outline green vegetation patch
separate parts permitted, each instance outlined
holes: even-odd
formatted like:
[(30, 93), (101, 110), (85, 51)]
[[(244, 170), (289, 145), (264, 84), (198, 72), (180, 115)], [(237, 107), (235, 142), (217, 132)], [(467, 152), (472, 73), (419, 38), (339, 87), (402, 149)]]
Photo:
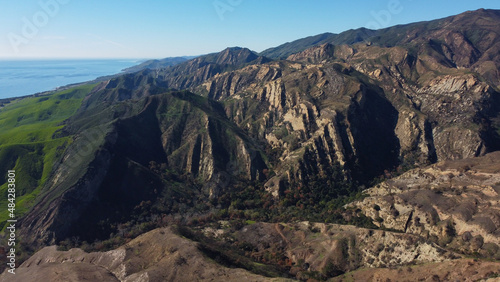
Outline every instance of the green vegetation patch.
[(7, 186), (6, 179), (8, 170), (14, 169), (16, 173), (16, 217), (18, 218), (32, 206), (36, 197), (50, 176), (54, 164), (61, 156), (65, 148), (71, 141), (71, 137), (55, 137), (54, 133), (63, 127), (62, 122), (74, 114), (81, 104), (83, 99), (95, 85), (85, 85), (58, 92), (42, 97), (31, 97), (13, 101), (0, 110), (0, 195), (0, 207), (6, 207), (0, 210), (0, 227), (4, 227), (8, 215), (7, 210)]

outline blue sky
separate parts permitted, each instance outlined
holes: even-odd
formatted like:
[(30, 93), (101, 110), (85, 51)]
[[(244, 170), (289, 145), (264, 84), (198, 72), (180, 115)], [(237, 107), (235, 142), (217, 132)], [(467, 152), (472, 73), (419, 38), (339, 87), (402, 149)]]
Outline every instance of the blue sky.
[(435, 19), (481, 8), (500, 9), (500, 0), (458, 0), (454, 1), (432, 0), (333, 1), (275, 0), (195, 0), (191, 1), (137, 0), (0, 0), (0, 58), (160, 58), (173, 56), (194, 55), (216, 52), (230, 46), (243, 46), (259, 52), (267, 48), (300, 38), (325, 32), (337, 33), (350, 29), (362, 27), (378, 28), (419, 21)]

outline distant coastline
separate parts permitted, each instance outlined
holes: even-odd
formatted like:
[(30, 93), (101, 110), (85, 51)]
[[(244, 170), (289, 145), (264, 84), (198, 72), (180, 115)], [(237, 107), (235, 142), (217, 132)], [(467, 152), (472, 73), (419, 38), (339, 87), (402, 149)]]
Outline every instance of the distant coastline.
[(70, 87), (102, 79), (116, 75), (123, 74), (125, 69), (141, 64), (142, 60), (130, 59), (99, 59), (87, 60), (83, 59), (57, 60), (12, 60), (2, 59), (0, 62), (0, 106), (16, 99), (44, 95)]

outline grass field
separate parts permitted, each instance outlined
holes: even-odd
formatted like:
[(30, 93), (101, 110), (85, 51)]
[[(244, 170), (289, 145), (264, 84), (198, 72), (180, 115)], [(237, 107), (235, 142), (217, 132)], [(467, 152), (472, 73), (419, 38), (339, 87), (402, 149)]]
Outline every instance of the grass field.
[(39, 97), (33, 97), (16, 100), (0, 109), (0, 228), (3, 228), (8, 217), (7, 204), (7, 170), (16, 170), (16, 219), (28, 211), (50, 175), (53, 165), (61, 155), (66, 147), (71, 141), (71, 137), (54, 138), (54, 133), (63, 127), (62, 122), (74, 114), (81, 104), (83, 99), (95, 85), (85, 85)]

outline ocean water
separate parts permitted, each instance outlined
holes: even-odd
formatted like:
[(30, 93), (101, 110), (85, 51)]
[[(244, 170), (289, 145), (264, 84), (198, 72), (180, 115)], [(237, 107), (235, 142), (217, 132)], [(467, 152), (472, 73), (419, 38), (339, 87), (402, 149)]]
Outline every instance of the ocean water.
[(28, 95), (40, 92), (52, 90), (60, 86), (92, 80), (102, 76), (110, 75), (119, 73), (125, 68), (139, 64), (140, 61), (132, 59), (111, 59), (101, 60), (95, 59), (93, 60), (0, 60), (0, 99)]

